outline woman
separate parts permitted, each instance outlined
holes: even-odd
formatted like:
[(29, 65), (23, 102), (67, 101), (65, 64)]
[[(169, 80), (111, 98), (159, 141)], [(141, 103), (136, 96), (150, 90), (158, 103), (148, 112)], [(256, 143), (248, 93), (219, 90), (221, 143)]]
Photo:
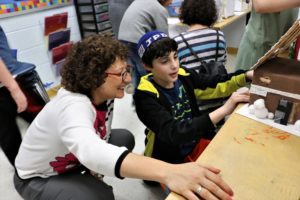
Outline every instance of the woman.
[(246, 70), (251, 68), (266, 52), (268, 52), (271, 48), (280, 38), (293, 24), (297, 18), (299, 12), (300, 0), (287, 0), (283, 1), (277, 0), (252, 0), (252, 6), (251, 17), (241, 40), (237, 55), (236, 64), (235, 69), (242, 69)]
[(112, 38), (95, 34), (74, 45), (62, 70), (62, 88), (54, 99), (49, 102), (39, 114), (29, 128), (24, 138), (16, 159), (16, 168), (17, 172), (14, 177), (15, 188), (24, 199), (82, 199), (97, 200), (102, 199), (109, 200), (114, 199), (112, 188), (102, 181), (102, 175), (113, 176), (120, 178), (127, 177), (156, 181), (168, 185), (170, 189), (192, 200), (197, 200), (196, 191), (203, 199), (230, 199), (233, 193), (229, 186), (219, 176), (220, 170), (194, 163), (175, 165), (139, 155), (130, 152), (134, 144), (133, 138), (130, 132), (124, 129), (116, 131), (110, 130), (111, 114), (111, 99), (124, 97), (124, 87), (131, 82), (130, 71), (126, 66), (127, 51), (124, 45)]

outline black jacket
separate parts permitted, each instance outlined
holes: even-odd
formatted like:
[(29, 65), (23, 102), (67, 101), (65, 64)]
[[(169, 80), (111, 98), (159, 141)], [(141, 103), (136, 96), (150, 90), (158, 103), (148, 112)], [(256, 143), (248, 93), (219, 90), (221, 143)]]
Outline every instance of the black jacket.
[(201, 114), (196, 103), (196, 96), (203, 99), (208, 98), (217, 98), (229, 96), (233, 92), (240, 87), (244, 86), (246, 82), (244, 71), (239, 71), (233, 74), (214, 76), (216, 77), (211, 77), (196, 73), (196, 71), (180, 68), (178, 77), (186, 91), (191, 104), (192, 119), (181, 121), (174, 119), (171, 113), (171, 105), (168, 100), (149, 80), (152, 74), (148, 74), (142, 78), (138, 87), (134, 95), (137, 115), (147, 128), (155, 133), (155, 141), (154, 143), (152, 157), (172, 163), (182, 163), (184, 158), (180, 155), (180, 145), (188, 143), (201, 138), (212, 138), (212, 135), (206, 134), (207, 132), (211, 133), (215, 128), (214, 124), (212, 123), (208, 114)]

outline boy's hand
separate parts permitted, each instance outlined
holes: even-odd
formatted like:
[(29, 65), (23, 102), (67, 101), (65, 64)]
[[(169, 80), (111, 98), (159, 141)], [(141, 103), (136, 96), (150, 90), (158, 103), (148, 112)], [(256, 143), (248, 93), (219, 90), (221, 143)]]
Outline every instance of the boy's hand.
[(252, 80), (253, 80), (254, 71), (252, 70), (248, 71), (247, 70), (246, 75), (247, 79)]
[(225, 115), (228, 115), (232, 113), (236, 107), (238, 103), (245, 102), (249, 102), (250, 98), (250, 94), (249, 91), (244, 91), (246, 92), (234, 92), (231, 96), (222, 107)]

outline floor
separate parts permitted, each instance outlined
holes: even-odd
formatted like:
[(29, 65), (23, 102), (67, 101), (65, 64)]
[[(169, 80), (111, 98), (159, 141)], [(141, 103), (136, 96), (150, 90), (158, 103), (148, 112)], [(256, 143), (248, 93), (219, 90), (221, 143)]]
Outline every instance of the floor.
[[(116, 200), (161, 200), (165, 198), (165, 195), (158, 186), (149, 186), (144, 184), (141, 180), (131, 179), (127, 178), (122, 180), (116, 179), (118, 178), (105, 177), (105, 181), (109, 184), (113, 186)], [(129, 130), (135, 135), (136, 145), (133, 152), (140, 154), (143, 152), (144, 146), (144, 126), (139, 120), (136, 114), (132, 105), (132, 96), (127, 94), (123, 99), (117, 99), (115, 102), (114, 115), (113, 128), (123, 128), (125, 127)], [(10, 165), (0, 147), (0, 192), (1, 196), (0, 199), (7, 200), (20, 200), (22, 199), (15, 190), (13, 184), (12, 180), (14, 169)], [(226, 68), (227, 66), (228, 71), (232, 71), (232, 66), (234, 66), (235, 56), (228, 54)], [(24, 133), (28, 126), (22, 119), (17, 119), (22, 133)]]

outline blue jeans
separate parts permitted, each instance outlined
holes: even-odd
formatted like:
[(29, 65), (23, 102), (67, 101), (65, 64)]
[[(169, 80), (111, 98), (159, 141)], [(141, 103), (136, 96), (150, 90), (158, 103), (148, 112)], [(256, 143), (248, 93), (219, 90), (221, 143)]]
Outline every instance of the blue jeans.
[(133, 67), (132, 78), (132, 82), (135, 89), (136, 89), (139, 83), (141, 77), (147, 74), (147, 72), (145, 68), (144, 68), (141, 60), (137, 52), (136, 46), (138, 45), (132, 42), (122, 41), (128, 48), (129, 52), (128, 64), (132, 66)]

